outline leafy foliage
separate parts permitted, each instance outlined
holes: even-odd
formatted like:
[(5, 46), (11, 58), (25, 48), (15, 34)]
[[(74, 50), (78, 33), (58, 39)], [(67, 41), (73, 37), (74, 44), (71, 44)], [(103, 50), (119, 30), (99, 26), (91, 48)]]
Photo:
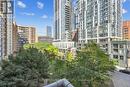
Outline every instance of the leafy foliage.
[(56, 47), (49, 43), (44, 43), (40, 42), (38, 43), (28, 44), (24, 45), (24, 49), (35, 48), (36, 48), (41, 51), (43, 52), (47, 52), (45, 53), (49, 54), (49, 57), (56, 56), (58, 56), (58, 49)]
[(0, 87), (39, 87), (43, 84), (43, 80), (47, 78), (52, 79), (61, 79), (65, 78), (71, 81), (75, 86), (76, 87), (83, 87), (86, 85), (88, 85), (90, 87), (107, 87), (105, 83), (109, 80), (109, 76), (108, 72), (114, 70), (115, 67), (113, 66), (115, 65), (113, 61), (109, 59), (108, 55), (103, 52), (98, 45), (93, 43), (89, 44), (86, 44), (84, 48), (77, 52), (77, 57), (74, 59), (71, 52), (67, 52), (66, 55), (66, 59), (59, 58), (59, 56), (57, 56), (58, 52), (58, 49), (51, 45), (47, 43), (36, 43), (34, 44), (28, 44), (24, 46), (24, 49), (21, 49), (18, 54), (15, 55), (17, 56), (10, 56), (8, 61), (3, 60), (1, 64), (2, 69), (0, 72)]
[(66, 60), (70, 62), (74, 60), (74, 56), (73, 56), (72, 52), (68, 51), (66, 54)]
[(49, 63), (48, 59), (45, 54), (39, 51), (35, 48), (31, 48), (26, 50), (22, 49), (15, 57), (11, 56), (10, 57), (8, 61), (7, 60), (3, 60), (1, 64), (2, 70), (0, 72), (0, 87), (40, 87), (41, 84), (43, 84), (42, 80), (48, 78), (48, 71)]
[(70, 80), (74, 85), (75, 83), (75, 87), (84, 87), (84, 85), (89, 85), (89, 87), (102, 87), (104, 85), (105, 81), (109, 80), (109, 76), (108, 72), (112, 70), (114, 70), (114, 63), (113, 61), (109, 59), (108, 55), (103, 52), (97, 44), (92, 43), (90, 44), (86, 44), (85, 48), (81, 49), (78, 53), (78, 55), (76, 59), (71, 61), (61, 60), (54, 60), (53, 65), (52, 63), (53, 69), (51, 72), (53, 72), (53, 75), (50, 77), (55, 79), (60, 78), (58, 79), (65, 78), (66, 78)]

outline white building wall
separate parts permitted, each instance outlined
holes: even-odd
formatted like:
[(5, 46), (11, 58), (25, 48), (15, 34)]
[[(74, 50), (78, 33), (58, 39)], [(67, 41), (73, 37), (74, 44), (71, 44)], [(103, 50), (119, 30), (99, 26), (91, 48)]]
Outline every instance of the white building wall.
[[(0, 60), (6, 58), (11, 54), (13, 53), (12, 46), (13, 46), (12, 42), (13, 44), (12, 38), (13, 40), (12, 36), (13, 24), (12, 26), (13, 22), (13, 4), (12, 6), (13, 2), (12, 1), (14, 0), (1, 0), (0, 3), (0, 8), (4, 10), (1, 10), (0, 13), (0, 17), (1, 15), (0, 20), (1, 21), (0, 24), (1, 25), (0, 28), (1, 32), (0, 33), (0, 45), (1, 43), (0, 47), (1, 51), (0, 49), (0, 53), (1, 57), (0, 55)], [(3, 4), (3, 8), (2, 6)]]
[(122, 10), (122, 1), (120, 0), (88, 0), (77, 0), (77, 14), (78, 18), (77, 29), (79, 29), (79, 43), (82, 47), (82, 45), (91, 41), (93, 41), (100, 44), (100, 45), (104, 47), (106, 51), (110, 54), (111, 48), (111, 41), (117, 39), (121, 39), (122, 31)]
[(4, 33), (3, 29), (4, 31), (3, 24), (3, 16), (4, 15), (0, 14), (0, 62), (4, 56), (4, 38), (3, 31)]
[(14, 36), (12, 34), (13, 30), (12, 32), (13, 28), (13, 24), (12, 26), (13, 23), (12, 14), (8, 14), (7, 17), (7, 56), (13, 53), (13, 47), (12, 49), (13, 44), (13, 40), (12, 36)]
[(54, 12), (55, 10), (54, 15), (54, 29), (55, 34), (54, 37), (55, 35), (55, 40), (58, 41), (67, 41), (71, 40), (70, 32), (71, 30), (71, 0), (54, 0)]

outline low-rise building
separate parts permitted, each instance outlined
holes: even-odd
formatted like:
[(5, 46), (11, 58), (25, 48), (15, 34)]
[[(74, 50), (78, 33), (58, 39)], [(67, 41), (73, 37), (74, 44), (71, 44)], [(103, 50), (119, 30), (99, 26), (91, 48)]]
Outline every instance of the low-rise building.
[(45, 42), (52, 43), (53, 42), (53, 38), (48, 36), (38, 36), (38, 42)]
[(128, 50), (128, 67), (130, 71), (130, 47)]
[(129, 51), (130, 47), (130, 41), (112, 41), (111, 44), (112, 48), (111, 46), (112, 50), (111, 51), (110, 57), (114, 59), (117, 59), (120, 67), (126, 68), (130, 68), (130, 49)]
[(65, 41), (61, 42), (53, 42), (53, 45), (58, 48), (60, 52), (64, 54), (64, 57), (62, 58), (66, 58), (67, 52), (71, 52), (74, 58), (76, 57), (77, 53), (76, 54), (77, 48), (76, 47), (76, 43), (72, 41), (68, 42), (63, 42)]
[(73, 48), (75, 48), (75, 42), (53, 42), (53, 45), (57, 47), (58, 49), (63, 50), (67, 50)]

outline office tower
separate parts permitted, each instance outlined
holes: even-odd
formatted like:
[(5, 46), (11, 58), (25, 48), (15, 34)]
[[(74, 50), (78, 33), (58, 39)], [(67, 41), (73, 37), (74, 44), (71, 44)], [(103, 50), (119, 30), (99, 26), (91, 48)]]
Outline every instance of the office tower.
[(13, 22), (13, 0), (0, 0), (0, 60), (9, 57), (7, 56), (13, 53), (12, 46), (13, 48), (12, 41), (12, 30), (13, 24), (12, 26)]
[(46, 29), (46, 36), (51, 37), (52, 37), (52, 30), (51, 26), (47, 26)]
[(130, 42), (130, 21), (124, 21), (123, 24), (123, 31), (122, 29), (123, 33), (123, 39), (125, 40), (129, 40)]
[(36, 31), (35, 27), (22, 26), (18, 25), (17, 27), (18, 33), (18, 49), (24, 45), (25, 44), (29, 43), (29, 44), (37, 42), (36, 41)]
[(78, 42), (79, 46), (81, 46), (85, 44), (83, 43), (87, 43), (92, 41), (98, 43), (103, 47), (104, 51), (109, 52), (110, 55), (111, 47), (111, 41), (117, 39), (121, 39), (122, 33), (122, 0), (77, 0), (76, 5), (76, 19), (77, 23), (76, 24), (76, 28), (79, 29), (78, 37), (79, 41)]
[(55, 28), (54, 32), (54, 36), (56, 41), (71, 41), (71, 2), (73, 1), (69, 0), (54, 0), (54, 30)]

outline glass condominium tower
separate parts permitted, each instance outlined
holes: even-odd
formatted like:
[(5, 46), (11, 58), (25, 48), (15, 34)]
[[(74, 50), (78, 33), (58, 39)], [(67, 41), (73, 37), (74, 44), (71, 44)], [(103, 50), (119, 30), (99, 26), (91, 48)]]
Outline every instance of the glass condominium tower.
[(2, 58), (7, 58), (8, 56), (8, 55), (12, 54), (13, 50), (12, 52), (12, 45), (13, 47), (12, 40), (12, 35), (13, 21), (13, 0), (0, 0), (0, 60), (4, 59)]
[(54, 35), (55, 41), (71, 41), (71, 0), (54, 0)]
[(85, 43), (87, 43), (93, 41), (100, 44), (104, 49), (106, 52), (110, 52), (111, 48), (111, 46), (110, 42), (113, 40), (121, 39), (122, 35), (122, 0), (77, 0), (76, 4), (75, 13), (77, 13), (76, 16), (76, 28), (77, 28), (79, 32), (78, 37), (78, 42), (79, 46), (81, 46)]

